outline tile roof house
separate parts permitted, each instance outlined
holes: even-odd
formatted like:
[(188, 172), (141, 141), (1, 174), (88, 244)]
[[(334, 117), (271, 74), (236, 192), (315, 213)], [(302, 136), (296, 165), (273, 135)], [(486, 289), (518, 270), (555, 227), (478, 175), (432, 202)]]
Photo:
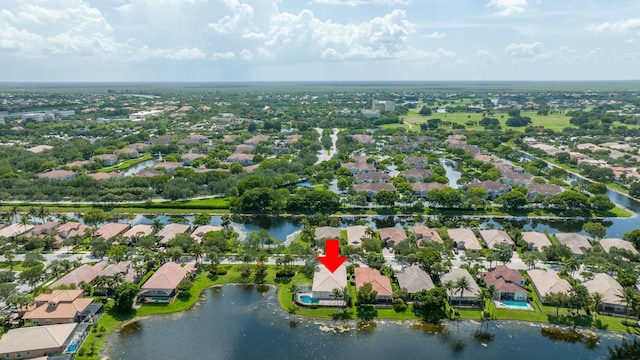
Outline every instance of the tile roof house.
[(68, 238), (72, 238), (75, 236), (85, 236), (86, 231), (91, 228), (91, 226), (77, 222), (67, 222), (67, 223), (59, 225), (56, 230), (56, 237), (55, 244), (59, 246), (64, 240)]
[(502, 244), (506, 244), (512, 247), (515, 247), (515, 244), (508, 234), (502, 230), (498, 230), (493, 229), (489, 230), (480, 230), (479, 232), (481, 237), (486, 244), (489, 249), (493, 249), (497, 246)]
[(425, 226), (412, 226), (411, 231), (415, 236), (417, 241), (418, 247), (422, 247), (421, 244), (422, 241), (433, 241), (444, 245), (444, 241), (436, 230)]
[(97, 230), (95, 234), (96, 237), (100, 237), (106, 240), (108, 240), (123, 233), (130, 228), (130, 225), (125, 223), (107, 223)]
[(334, 300), (331, 296), (333, 289), (342, 289), (347, 287), (347, 275), (346, 266), (344, 263), (332, 273), (324, 266), (320, 266), (316, 267), (314, 274), (312, 286), (312, 297), (316, 299), (325, 300)]
[(189, 231), (191, 227), (187, 224), (170, 223), (164, 226), (164, 228), (155, 235), (159, 238), (159, 242), (164, 245), (181, 233), (185, 233)]
[(567, 280), (559, 278), (555, 272), (551, 270), (535, 269), (527, 270), (527, 273), (531, 279), (532, 285), (542, 303), (546, 303), (546, 296), (552, 293), (561, 293), (568, 294), (572, 291), (572, 287)]
[(341, 233), (341, 229), (336, 227), (320, 226), (321, 227), (316, 227), (315, 232), (315, 240), (318, 241), (324, 239), (340, 239)]
[(164, 175), (164, 172), (159, 170), (141, 170), (135, 174), (135, 176), (144, 178), (148, 178), (158, 176)]
[(603, 305), (603, 310), (606, 312), (613, 312), (622, 313), (626, 310), (624, 304), (619, 297), (623, 290), (623, 287), (613, 278), (609, 275), (604, 273), (596, 273), (593, 279), (584, 282), (584, 285), (591, 295), (598, 293), (602, 295)]
[(181, 161), (186, 164), (192, 163), (195, 160), (202, 158), (206, 158), (208, 156), (204, 154), (190, 153), (188, 153), (186, 154), (181, 155)]
[(444, 189), (448, 185), (434, 182), (427, 183), (421, 182), (415, 182), (410, 184), (414, 195), (417, 197), (425, 198), (431, 190), (436, 189)]
[(600, 240), (599, 243), (602, 248), (606, 253), (610, 252), (612, 248), (616, 248), (629, 251), (634, 254), (638, 254), (637, 250), (632, 243), (618, 238), (606, 238)]
[(362, 183), (353, 185), (355, 192), (366, 192), (370, 198), (374, 197), (377, 193), (383, 190), (390, 191), (396, 193), (395, 185), (388, 183)]
[(371, 173), (360, 173), (355, 175), (356, 180), (360, 182), (373, 183), (384, 183), (388, 182), (391, 178), (389, 174), (384, 173), (380, 172), (375, 172)]
[(547, 236), (543, 233), (534, 231), (527, 231), (521, 233), (524, 241), (529, 244), (529, 249), (535, 251), (540, 251), (546, 247), (551, 246), (551, 243)]
[(526, 185), (530, 184), (533, 179), (533, 175), (526, 173), (511, 172), (508, 172), (504, 173), (502, 178), (504, 182), (514, 186), (523, 185), (527, 186)]
[(78, 285), (82, 282), (88, 283), (88, 284), (93, 282), (104, 268), (107, 266), (107, 262), (101, 261), (93, 265), (84, 264), (77, 268), (73, 270), (69, 273), (50, 285), (51, 288), (56, 288), (62, 286), (70, 286), (73, 284)]
[(481, 275), (487, 285), (494, 285), (497, 291), (493, 299), (501, 300), (527, 301), (527, 297), (528, 291), (524, 288), (525, 280), (518, 270), (511, 269), (503, 265), (497, 265), (494, 269)]
[(14, 223), (4, 228), (0, 229), (0, 238), (4, 238), (12, 242), (15, 237), (28, 232), (34, 228), (34, 225), (30, 224), (25, 225), (18, 223)]
[(117, 274), (123, 274), (124, 280), (130, 282), (134, 282), (136, 275), (132, 262), (127, 260), (128, 261), (121, 261), (114, 264), (110, 264), (100, 272), (99, 276), (103, 276), (113, 278)]
[(87, 174), (87, 175), (95, 180), (100, 181), (110, 180), (114, 179), (118, 179), (123, 177), (123, 173), (119, 172), (97, 172), (99, 173), (95, 173)]
[(401, 174), (404, 175), (408, 182), (422, 181), (431, 176), (435, 173), (432, 169), (408, 169), (403, 171)]
[(117, 149), (115, 152), (116, 155), (125, 155), (126, 157), (137, 158), (139, 155), (138, 149), (131, 147), (125, 147), (127, 148)]
[(385, 228), (379, 228), (378, 230), (380, 235), (380, 239), (389, 246), (393, 246), (407, 238), (407, 236), (404, 230), (400, 228), (392, 227)]
[(459, 228), (455, 229), (448, 229), (448, 233), (450, 238), (454, 241), (455, 246), (459, 249), (463, 249), (469, 251), (481, 251), (482, 247), (479, 242), (474, 233), (468, 229)]
[(38, 237), (48, 235), (55, 235), (56, 233), (56, 229), (60, 224), (57, 222), (50, 222), (52, 221), (42, 224), (38, 224), (34, 226), (32, 230), (28, 232), (28, 236), (33, 237)]
[(511, 189), (510, 185), (506, 185), (499, 182), (490, 180), (472, 183), (467, 186), (470, 188), (479, 188), (483, 189), (487, 192), (486, 199), (491, 200), (503, 195)]
[(414, 168), (421, 169), (423, 169), (427, 164), (427, 159), (423, 157), (419, 156), (409, 156), (403, 159), (403, 163), (404, 165), (408, 165)]
[(377, 269), (361, 267), (356, 267), (355, 272), (356, 290), (360, 289), (365, 283), (371, 283), (373, 290), (377, 292), (378, 302), (392, 303), (393, 297), (393, 290), (389, 278), (381, 274)]
[(26, 359), (45, 358), (51, 355), (59, 354), (63, 352), (70, 341), (72, 336), (76, 332), (77, 323), (66, 324), (18, 328), (7, 331), (0, 340), (0, 357), (3, 359)]
[(531, 183), (526, 185), (528, 192), (527, 197), (532, 198), (540, 194), (549, 197), (563, 193), (563, 188), (557, 185), (551, 184), (545, 184)]
[(181, 265), (174, 262), (168, 262), (163, 265), (142, 285), (141, 290), (138, 295), (138, 299), (142, 302), (171, 302), (174, 298), (176, 294), (176, 289), (180, 282), (189, 274), (191, 269), (187, 267), (182, 267)]
[(71, 323), (78, 322), (81, 314), (93, 301), (93, 298), (86, 298), (82, 297), (82, 290), (55, 290), (50, 294), (44, 294), (38, 295), (35, 299), (35, 309), (26, 312), (22, 318), (26, 321), (39, 325), (45, 325)]
[(107, 166), (111, 166), (117, 163), (118, 157), (114, 154), (104, 154), (100, 155), (96, 155), (89, 158), (93, 161), (100, 162)]
[(182, 167), (185, 165), (181, 162), (173, 162), (165, 161), (163, 162), (159, 162), (155, 164), (153, 168), (159, 170), (163, 170), (169, 173), (173, 173), (177, 168)]
[(429, 274), (416, 265), (415, 265), (404, 268), (401, 272), (397, 272), (397, 277), (400, 289), (405, 288), (410, 295), (413, 294), (418, 293), (423, 290), (432, 290), (435, 286)]
[(479, 298), (480, 292), (481, 292), (479, 287), (475, 280), (465, 268), (453, 268), (447, 273), (441, 276), (441, 284), (443, 284), (450, 281), (455, 284), (459, 278), (465, 277), (470, 286), (470, 289), (461, 293), (455, 289), (448, 290), (447, 295), (450, 303), (459, 306), (481, 306), (482, 302)]
[(196, 241), (196, 242), (201, 243), (203, 238), (206, 233), (210, 232), (221, 231), (222, 227), (221, 226), (205, 225), (201, 225), (196, 228), (191, 235)]
[(575, 233), (556, 233), (555, 236), (559, 243), (563, 244), (570, 248), (574, 256), (579, 258), (583, 255), (585, 250), (591, 249), (592, 247), (588, 240), (585, 236)]
[(356, 225), (358, 226), (351, 226), (346, 228), (347, 234), (347, 240), (348, 244), (359, 249), (362, 245), (362, 239), (368, 237), (364, 234), (367, 228), (366, 226)]
[(269, 136), (265, 135), (256, 135), (244, 141), (244, 144), (251, 145), (255, 146), (256, 145), (261, 142), (265, 142), (270, 140)]
[(375, 143), (375, 141), (372, 135), (360, 134), (355, 134), (351, 136), (355, 139), (355, 140), (361, 144), (371, 144)]
[(230, 162), (234, 162), (243, 164), (244, 165), (252, 165), (253, 161), (254, 155), (250, 154), (238, 153), (234, 153), (230, 155), (229, 155), (226, 160)]
[(153, 231), (153, 227), (151, 225), (143, 224), (139, 224), (132, 227), (122, 234), (123, 236), (128, 238), (132, 240), (132, 241), (136, 241), (141, 237), (150, 235)]
[(376, 172), (376, 168), (375, 165), (367, 163), (357, 162), (346, 162), (348, 163), (343, 163), (341, 166), (351, 171), (352, 174), (372, 173)]
[(46, 172), (37, 174), (36, 176), (41, 179), (56, 180), (65, 181), (70, 180), (76, 177), (77, 173), (73, 171), (65, 170), (53, 170)]

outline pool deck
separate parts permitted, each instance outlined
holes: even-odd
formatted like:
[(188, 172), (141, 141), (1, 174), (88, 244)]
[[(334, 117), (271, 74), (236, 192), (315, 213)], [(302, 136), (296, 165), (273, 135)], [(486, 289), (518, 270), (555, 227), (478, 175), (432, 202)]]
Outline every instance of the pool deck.
[(503, 309), (525, 310), (529, 310), (530, 311), (534, 310), (531, 304), (523, 302), (522, 303), (527, 305), (527, 308), (521, 307), (512, 306), (504, 305), (502, 301), (497, 300), (493, 300), (493, 302), (496, 308)]
[(312, 293), (308, 292), (303, 293), (297, 293), (295, 297), (295, 301), (298, 305), (305, 306), (309, 306), (316, 305), (320, 307), (341, 307), (345, 306), (345, 302), (342, 300), (325, 299), (321, 299), (316, 303), (305, 303), (300, 300), (300, 296), (305, 296), (312, 297)]

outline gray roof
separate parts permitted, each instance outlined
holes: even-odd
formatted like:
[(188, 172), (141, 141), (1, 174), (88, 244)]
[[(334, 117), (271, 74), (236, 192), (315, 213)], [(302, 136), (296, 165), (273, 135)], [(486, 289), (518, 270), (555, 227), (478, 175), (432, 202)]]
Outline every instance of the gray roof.
[(61, 348), (77, 327), (77, 323), (53, 325), (31, 327), (26, 327), (10, 330), (0, 338), (0, 353), (4, 354), (9, 353), (32, 351), (43, 349), (50, 349)]
[(406, 268), (401, 272), (397, 274), (398, 281), (400, 288), (406, 288), (409, 293), (411, 294), (419, 292), (423, 290), (430, 290), (434, 288), (434, 284), (428, 273), (418, 267), (414, 265)]

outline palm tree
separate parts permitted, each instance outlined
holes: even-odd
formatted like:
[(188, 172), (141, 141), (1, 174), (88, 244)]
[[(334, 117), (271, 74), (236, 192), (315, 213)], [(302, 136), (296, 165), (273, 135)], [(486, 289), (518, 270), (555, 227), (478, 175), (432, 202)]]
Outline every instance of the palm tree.
[(111, 280), (112, 285), (114, 288), (124, 283), (126, 280), (123, 274), (119, 272), (115, 272)]
[[(331, 293), (330, 296), (333, 300), (337, 302), (342, 296), (342, 292), (341, 289), (337, 288), (333, 288)], [(338, 308), (340, 307), (336, 306), (336, 310), (338, 310)]]
[(488, 299), (492, 299), (498, 294), (497, 289), (495, 285), (491, 284), (486, 288), (486, 292), (488, 297)]
[(37, 214), (37, 210), (34, 206), (30, 206), (28, 210), (28, 214), (32, 217), (32, 223), (36, 222), (35, 221), (35, 218)]
[(373, 229), (371, 227), (367, 227), (364, 232), (365, 235), (371, 239), (373, 239), (375, 233)]
[(598, 312), (600, 310), (601, 310), (604, 304), (604, 300), (601, 293), (595, 292), (590, 297), (592, 308), (593, 313), (594, 311), (594, 317)]
[(580, 264), (578, 260), (574, 257), (565, 260), (564, 270), (568, 272), (571, 272), (571, 276), (573, 277), (575, 271), (579, 269), (580, 268)]
[(61, 222), (59, 223), (66, 224), (70, 220), (68, 215), (65, 213), (61, 213), (63, 214), (58, 215), (58, 220)]
[(457, 293), (460, 293), (459, 302), (459, 307), (461, 304), (462, 299), (464, 292), (465, 291), (470, 291), (471, 289), (471, 284), (467, 277), (459, 277), (455, 283), (454, 287)]
[(190, 251), (191, 255), (193, 256), (197, 264), (201, 259), (202, 259), (205, 253), (205, 251), (202, 245), (197, 243), (195, 243), (191, 246)]
[(18, 216), (20, 212), (20, 208), (17, 206), (13, 206), (10, 211), (10, 216), (14, 218), (14, 222), (16, 222), (17, 223), (19, 221)]
[(160, 219), (154, 218), (151, 226), (152, 228), (153, 233), (156, 234), (164, 228), (164, 224), (159, 220)]
[(637, 296), (638, 296), (636, 292), (633, 288), (627, 287), (628, 288), (623, 288), (617, 295), (616, 293), (616, 297), (618, 297), (620, 302), (624, 305), (625, 317), (625, 323), (627, 322), (628, 318), (628, 311), (629, 307), (633, 304)]
[(45, 222), (45, 218), (49, 215), (49, 210), (44, 206), (42, 206), (38, 208), (37, 213), (37, 217), (39, 217), (43, 223)]
[(292, 300), (294, 299), (299, 289), (297, 285), (295, 284), (291, 284), (289, 287), (289, 291), (291, 292), (292, 296)]
[(446, 293), (448, 298), (449, 298), (450, 295), (455, 287), (455, 285), (453, 281), (449, 280), (442, 284), (442, 286)]
[(20, 219), (20, 223), (24, 228), (25, 232), (29, 224), (29, 220), (27, 216), (28, 215), (22, 215)]

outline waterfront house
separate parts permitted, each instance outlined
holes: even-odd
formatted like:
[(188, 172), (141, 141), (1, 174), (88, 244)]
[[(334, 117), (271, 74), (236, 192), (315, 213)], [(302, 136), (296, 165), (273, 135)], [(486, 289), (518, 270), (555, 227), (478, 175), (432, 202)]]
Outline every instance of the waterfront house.
[(613, 248), (617, 248), (621, 250), (626, 250), (632, 253), (637, 255), (638, 253), (637, 249), (633, 245), (632, 243), (618, 238), (606, 238), (600, 240), (599, 243), (604, 252), (609, 253)]
[(591, 295), (598, 293), (602, 296), (602, 300), (603, 306), (602, 310), (606, 312), (624, 313), (625, 307), (619, 296), (623, 292), (623, 287), (613, 278), (609, 275), (604, 273), (598, 273), (594, 275), (593, 279), (585, 281), (584, 285)]
[(366, 192), (369, 200), (373, 199), (378, 192), (385, 190), (396, 193), (395, 185), (388, 183), (362, 183), (353, 185), (354, 190), (359, 193), (360, 192)]
[(547, 236), (543, 233), (534, 231), (527, 231), (521, 233), (523, 240), (528, 244), (529, 250), (536, 251), (541, 251), (545, 248), (551, 246), (551, 243)]
[(412, 226), (411, 231), (415, 236), (417, 243), (418, 247), (425, 247), (421, 243), (424, 241), (428, 242), (431, 241), (436, 242), (440, 244), (444, 244), (444, 241), (436, 230), (425, 226)]
[(460, 228), (455, 229), (448, 229), (448, 236), (452, 239), (454, 243), (454, 247), (461, 250), (472, 251), (479, 251), (483, 249), (479, 242), (472, 230)]
[(485, 190), (486, 194), (485, 199), (489, 200), (493, 200), (498, 197), (503, 195), (511, 189), (511, 187), (496, 181), (488, 180), (484, 181), (471, 183), (467, 186), (470, 188), (479, 188)]
[(205, 225), (201, 225), (196, 228), (191, 235), (196, 241), (196, 242), (201, 243), (203, 238), (206, 233), (210, 232), (221, 231), (222, 227), (221, 226)]
[(183, 167), (184, 164), (181, 162), (173, 162), (165, 161), (163, 162), (159, 162), (154, 165), (154, 169), (161, 170), (171, 174), (178, 168)]
[(125, 223), (107, 223), (100, 228), (96, 231), (95, 236), (103, 238), (104, 240), (108, 240), (123, 233), (130, 228), (130, 225)]
[(30, 224), (25, 225), (18, 223), (14, 223), (4, 228), (0, 229), (0, 239), (4, 238), (8, 241), (12, 241), (18, 236), (26, 233), (34, 228), (34, 225)]
[(66, 181), (70, 180), (76, 177), (77, 173), (73, 171), (65, 170), (53, 170), (46, 172), (37, 174), (36, 176), (41, 179), (53, 180)]
[(447, 273), (441, 276), (440, 283), (443, 284), (450, 282), (454, 284), (462, 277), (466, 278), (471, 289), (461, 292), (454, 288), (447, 291), (448, 299), (451, 305), (460, 306), (469, 306), (474, 307), (481, 306), (483, 302), (479, 297), (481, 291), (475, 280), (465, 268), (453, 268)]
[(153, 227), (151, 225), (143, 224), (139, 224), (132, 227), (123, 234), (123, 236), (130, 239), (132, 243), (136, 242), (142, 237), (150, 235), (153, 231)]
[(409, 295), (416, 294), (423, 290), (427, 291), (433, 289), (435, 286), (429, 274), (416, 265), (415, 265), (404, 268), (401, 272), (397, 273), (398, 284), (401, 289), (406, 289)]
[(182, 155), (181, 156), (181, 161), (185, 164), (189, 164), (193, 162), (193, 161), (201, 158), (205, 158), (208, 156), (204, 154), (191, 153), (187, 153)]
[(331, 297), (334, 288), (341, 290), (347, 287), (347, 276), (346, 265), (343, 264), (333, 272), (331, 272), (323, 265), (316, 267), (313, 278), (312, 291), (312, 298), (320, 300), (336, 300)]
[(359, 249), (362, 245), (362, 239), (367, 238), (366, 231), (367, 227), (359, 225), (357, 226), (351, 226), (346, 228), (347, 234), (347, 240), (348, 244)]
[(184, 267), (174, 262), (168, 262), (163, 265), (142, 285), (141, 290), (138, 295), (138, 301), (143, 302), (150, 302), (169, 303), (176, 297), (176, 288), (182, 280), (194, 270), (193, 264), (189, 264)]
[(68, 324), (53, 325), (33, 327), (25, 327), (8, 330), (0, 340), (0, 358), (8, 360), (46, 358), (49, 356), (63, 353), (76, 331), (78, 324), (74, 323)]
[(380, 235), (380, 239), (388, 246), (393, 246), (407, 238), (407, 236), (404, 230), (400, 228), (392, 227), (382, 228), (378, 229)]
[(101, 261), (93, 265), (84, 264), (77, 268), (73, 270), (52, 284), (51, 283), (50, 288), (57, 288), (61, 286), (79, 286), (79, 284), (83, 282), (89, 284), (93, 282), (99, 275), (100, 273), (107, 265), (106, 261)]
[(109, 180), (118, 179), (123, 177), (123, 173), (119, 172), (97, 172), (99, 173), (95, 173), (85, 174), (88, 176), (97, 181), (102, 181)]
[(563, 293), (568, 295), (573, 289), (567, 280), (559, 278), (557, 274), (552, 270), (536, 269), (527, 270), (527, 273), (531, 279), (531, 283), (541, 302), (546, 303), (546, 296), (552, 293)]
[(443, 189), (447, 187), (447, 185), (439, 183), (433, 182), (428, 183), (420, 182), (415, 182), (410, 184), (412, 189), (413, 195), (420, 198), (426, 198), (428, 194), (431, 190), (438, 189)]
[(527, 297), (528, 291), (524, 288), (525, 280), (518, 270), (511, 269), (503, 265), (497, 265), (494, 269), (481, 275), (487, 285), (494, 285), (496, 289), (496, 293), (493, 299), (500, 300), (527, 301)]
[(563, 192), (563, 188), (557, 185), (553, 184), (547, 184), (531, 183), (526, 185), (528, 192), (527, 194), (528, 198), (533, 198), (538, 195), (542, 195), (546, 197), (550, 197), (552, 196), (561, 194)]
[(59, 225), (59, 222), (46, 222), (42, 224), (35, 225), (31, 231), (29, 231), (27, 235), (31, 237), (41, 237), (49, 235), (50, 236), (54, 236), (56, 233), (56, 229)]
[(486, 244), (489, 249), (493, 249), (500, 245), (504, 244), (508, 245), (513, 248), (515, 247), (515, 244), (508, 234), (502, 230), (498, 230), (493, 229), (489, 230), (480, 230), (479, 232), (481, 237)]
[(165, 245), (171, 240), (181, 233), (186, 233), (191, 229), (190, 225), (186, 224), (171, 223), (164, 226), (162, 230), (159, 231), (156, 235), (159, 240), (160, 244)]
[(381, 274), (377, 269), (362, 267), (356, 267), (355, 271), (356, 291), (362, 287), (365, 283), (371, 283), (373, 290), (377, 292), (378, 299), (377, 303), (391, 303), (393, 300), (393, 290), (389, 278)]
[(89, 226), (78, 222), (67, 222), (67, 223), (60, 225), (56, 228), (56, 237), (55, 242), (56, 246), (60, 246), (61, 243), (66, 239), (76, 237), (74, 236), (84, 237), (88, 229), (93, 229)]
[(340, 239), (341, 235), (341, 229), (336, 227), (320, 226), (315, 228), (315, 241), (317, 242), (324, 239)]
[(96, 155), (91, 157), (90, 160), (101, 163), (105, 166), (111, 166), (116, 164), (118, 159), (117, 160), (117, 155), (113, 154), (104, 154), (100, 155)]
[(556, 233), (555, 236), (559, 243), (569, 247), (575, 257), (581, 258), (585, 251), (592, 248), (592, 247), (587, 238), (581, 234), (575, 233)]
[(137, 149), (133, 147), (125, 147), (127, 148), (117, 149), (115, 152), (116, 155), (127, 158), (138, 158), (139, 154), (138, 149)]
[(64, 324), (67, 323), (80, 322), (82, 313), (92, 304), (94, 298), (83, 298), (81, 289), (77, 290), (55, 290), (49, 294), (42, 294), (35, 297), (35, 308), (25, 313), (22, 318), (26, 321), (38, 325)]

